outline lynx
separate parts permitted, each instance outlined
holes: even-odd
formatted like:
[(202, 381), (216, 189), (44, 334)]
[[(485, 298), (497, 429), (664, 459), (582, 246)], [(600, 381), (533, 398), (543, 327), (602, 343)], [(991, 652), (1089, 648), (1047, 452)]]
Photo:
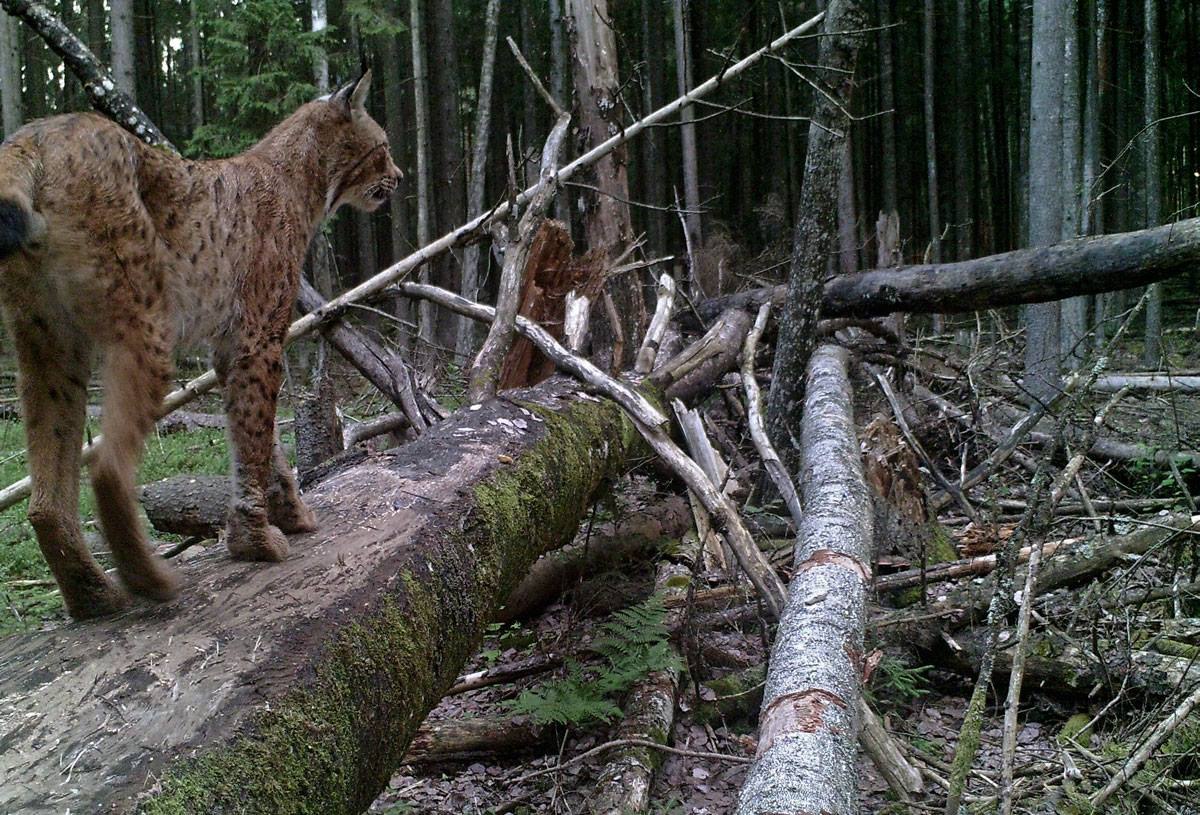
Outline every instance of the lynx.
[[(224, 536), (233, 558), (279, 562), (289, 551), (285, 534), (315, 530), (315, 517), (301, 500), (286, 462), (273, 461), (275, 409), (282, 371), (282, 351), (307, 246), (320, 222), (344, 203), (371, 212), (390, 198), (400, 178), (383, 131), (364, 108), (371, 73), (297, 110), (244, 154), (226, 160), (192, 161), (147, 145), (93, 113), (65, 115), (30, 123), (0, 145), (0, 305), (17, 354), (32, 487), (28, 517), (72, 618), (98, 617), (126, 607), (134, 595), (160, 602), (178, 595), (178, 576), (152, 552), (135, 510), (135, 469), (171, 379), (173, 347), (208, 344), (224, 397), (233, 464), (234, 491)], [(102, 358), (103, 394), (102, 440), (90, 470), (100, 524), (121, 582), (109, 579), (85, 545), (78, 513), (78, 473), (88, 382), (96, 356)]]

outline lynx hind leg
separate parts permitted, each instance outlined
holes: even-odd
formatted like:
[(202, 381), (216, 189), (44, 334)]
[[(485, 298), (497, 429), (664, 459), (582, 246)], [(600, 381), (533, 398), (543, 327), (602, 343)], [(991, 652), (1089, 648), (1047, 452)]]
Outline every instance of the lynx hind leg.
[(54, 334), (48, 319), (26, 313), (18, 320), (9, 321), (21, 371), (19, 387), (25, 424), (32, 491), (27, 513), (41, 550), (60, 589), (69, 615), (78, 620), (106, 615), (129, 607), (130, 599), (120, 587), (105, 574), (85, 544), (79, 517), (79, 482), (80, 450), (86, 413), (86, 386), (91, 367), (86, 343), (80, 338), (68, 339)]
[(273, 448), (270, 484), (266, 493), (269, 521), (287, 534), (303, 533), (315, 531), (318, 527), (316, 517), (310, 508), (306, 506), (299, 494), (299, 488), (277, 433), (273, 437)]
[(104, 371), (105, 395), (100, 448), (91, 468), (93, 486), (101, 528), (110, 547), (122, 581), (130, 592), (157, 601), (170, 600), (178, 594), (179, 581), (174, 571), (152, 551), (136, 509), (135, 496), (135, 473), (143, 451), (144, 440), (153, 427), (160, 403), (167, 390), (171, 365), (168, 349), (159, 332), (147, 324), (130, 327), (122, 340), (107, 349)]
[(288, 544), (283, 532), (271, 522), (268, 506), (268, 495), (272, 487), (272, 466), (276, 401), (282, 373), (282, 346), (277, 344), (265, 348), (260, 344), (246, 343), (231, 356), (218, 361), (218, 373), (225, 386), (225, 405), (233, 463), (234, 497), (226, 528), (226, 546), (234, 558), (245, 560), (280, 562), (288, 555)]

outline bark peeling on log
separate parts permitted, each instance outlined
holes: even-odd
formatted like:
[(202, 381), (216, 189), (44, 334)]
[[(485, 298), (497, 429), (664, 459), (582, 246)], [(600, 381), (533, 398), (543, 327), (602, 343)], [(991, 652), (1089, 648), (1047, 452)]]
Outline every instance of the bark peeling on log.
[(10, 638), (0, 670), (0, 812), (191, 812), (344, 813), (363, 811), (387, 781), (422, 719), (457, 675), (505, 595), (546, 547), (571, 535), (596, 489), (623, 463), (637, 437), (615, 404), (580, 397), (576, 386), (554, 379), (538, 388), (516, 392), (443, 425), (411, 444), (333, 472), (308, 494), (322, 531), (293, 539), (293, 556), (276, 566), (230, 562), (223, 551), (203, 555), (185, 565), (186, 585), (182, 599), (102, 621)]
[(772, 649), (760, 725), (760, 746), (739, 798), (738, 815), (815, 812), (848, 813), (857, 811), (857, 735), (856, 706), (860, 691), (866, 590), (870, 573), (865, 569), (872, 539), (872, 515), (854, 423), (845, 350), (825, 345), (810, 358), (801, 436), (804, 461), (799, 479), (805, 511), (798, 534), (794, 562), (802, 565), (790, 583), (788, 602)]

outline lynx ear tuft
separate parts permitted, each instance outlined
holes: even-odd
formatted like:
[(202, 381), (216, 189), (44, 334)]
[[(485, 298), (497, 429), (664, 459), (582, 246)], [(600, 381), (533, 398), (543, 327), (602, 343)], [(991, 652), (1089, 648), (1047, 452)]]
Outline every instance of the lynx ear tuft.
[(372, 77), (372, 72), (368, 69), (359, 79), (343, 86), (333, 95), (332, 99), (344, 105), (348, 112), (364, 112)]

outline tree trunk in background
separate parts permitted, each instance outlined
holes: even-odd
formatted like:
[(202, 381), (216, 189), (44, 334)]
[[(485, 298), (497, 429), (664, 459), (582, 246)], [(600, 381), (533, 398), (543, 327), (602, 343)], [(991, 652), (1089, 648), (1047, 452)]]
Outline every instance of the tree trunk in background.
[(24, 119), (28, 121), (47, 115), (45, 66), (47, 50), (41, 38), (28, 25), (11, 26), (21, 54), (19, 64), (23, 66), (24, 87), (23, 100)]
[(133, 51), (135, 82), (137, 86), (136, 103), (151, 120), (157, 122), (162, 120), (162, 98), (163, 92), (161, 51), (157, 33), (156, 18), (156, 6), (154, 0), (134, 0), (132, 13), (133, 29)]
[[(522, 123), (519, 143), (516, 148), (519, 171), (523, 172), (522, 185), (527, 188), (536, 184), (539, 178), (539, 159), (542, 140), (539, 136), (538, 108), (544, 105), (531, 81), (522, 81), (520, 85), (522, 105)], [(534, 60), (533, 65), (537, 65), (536, 56), (540, 48), (537, 36), (537, 16), (535, 12), (541, 0), (518, 0), (518, 16), (519, 47), (528, 60)], [(460, 326), (464, 324), (469, 321), (462, 320)], [(468, 179), (468, 198), (470, 193)]]
[(955, 20), (955, 52), (957, 97), (954, 101), (955, 163), (954, 194), (955, 198), (954, 231), (955, 256), (959, 261), (973, 258), (975, 222), (971, 197), (971, 180), (976, 170), (974, 134), (976, 120), (973, 60), (973, 48), (970, 39), (970, 13), (968, 0), (957, 0)]
[(856, 230), (856, 218), (853, 149), (853, 142), (850, 134), (852, 129), (848, 127), (843, 142), (837, 197), (839, 260), (839, 269), (842, 274), (851, 274), (859, 270), (858, 245)]
[(1018, 129), (1019, 159), (1017, 178), (1018, 183), (1014, 198), (1016, 209), (1017, 246), (1029, 246), (1029, 158), (1032, 43), (1032, 10), (1029, 3), (1017, 3), (1016, 13), (1018, 44), (1017, 54), (1019, 85)]
[[(550, 39), (550, 92), (555, 99), (566, 111), (571, 109), (570, 86), (568, 79), (569, 62), (566, 38), (566, 24), (563, 11), (563, 0), (548, 0)], [(571, 221), (570, 195), (561, 194), (556, 197), (554, 204), (555, 217), (570, 229)], [(563, 145), (562, 162), (568, 161), (571, 153), (570, 139)], [(660, 145), (662, 137), (658, 136)]]
[[(431, 178), (436, 209), (436, 228), (438, 232), (449, 231), (466, 220), (466, 166), (459, 103), (459, 67), (456, 30), (452, 0), (428, 0), (429, 20), (425, 38), (430, 70), (429, 74), (432, 169)], [(461, 250), (446, 254), (434, 263), (434, 283), (451, 291), (461, 291)], [(464, 318), (443, 311), (436, 321), (435, 337), (440, 346), (453, 349), (457, 339), (457, 323)]]
[[(412, 49), (415, 120), (415, 146), (417, 174), (417, 246), (423, 247), (432, 241), (430, 171), (430, 111), (428, 101), (429, 91), (428, 76), (425, 56), (423, 0), (410, 0), (410, 30)], [(433, 344), (435, 335), (434, 327), (435, 307), (427, 300), (421, 300), (419, 307), (419, 337), (428, 350)], [(432, 282), (429, 264), (420, 266), (419, 281), (423, 283)]]
[[(384, 67), (385, 127), (395, 162), (400, 167), (406, 167), (405, 149), (408, 141), (406, 126), (404, 89), (405, 61), (399, 37), (393, 33), (383, 33), (379, 38)], [(390, 203), (391, 263), (401, 259), (412, 251), (407, 204), (408, 177), (400, 182), (399, 190)], [(407, 307), (403, 315), (397, 314), (402, 319), (408, 320)]]
[(21, 94), (21, 75), (20, 52), (17, 46), (20, 22), (16, 19), (0, 9), (0, 124), (4, 138), (9, 136), (23, 124), (23, 102)]
[[(583, 149), (598, 144), (619, 131), (622, 122), (615, 34), (607, 22), (610, 18), (606, 0), (568, 0), (571, 25), (574, 82), (576, 94), (577, 125), (584, 140)], [(588, 250), (603, 252), (609, 266), (624, 253), (632, 239), (626, 161), (626, 148), (621, 146), (591, 167), (590, 181), (601, 193), (585, 192), (582, 197), (585, 205), (584, 225), (585, 239)], [(638, 275), (622, 275), (608, 281), (607, 292), (612, 298), (620, 325), (614, 328), (609, 318), (593, 321), (594, 352), (607, 353), (612, 350), (611, 368), (620, 370), (629, 367), (637, 351), (646, 319), (645, 305)]]
[(935, 0), (924, 0), (924, 46), (923, 51), (924, 83), (925, 151), (928, 191), (928, 212), (930, 236), (930, 262), (940, 263), (942, 258), (941, 245), (941, 224), (939, 206), (936, 135), (935, 43)]
[[(329, 62), (325, 49), (322, 45), (314, 49), (314, 82), (320, 94), (328, 93), (330, 89)], [(327, 0), (311, 0), (311, 30), (316, 35), (321, 35), (326, 31), (328, 24)], [(192, 0), (193, 12), (196, 4), (196, 0)]]
[[(1062, 227), (1061, 238), (1065, 240), (1083, 234), (1080, 208), (1083, 167), (1079, 39), (1075, 23), (1078, 17), (1078, 0), (1065, 0), (1066, 22), (1064, 26), (1062, 128), (1063, 160), (1062, 167)], [(1074, 369), (1082, 362), (1086, 345), (1088, 297), (1079, 296), (1066, 299), (1061, 303), (1060, 318), (1060, 355)]]
[[(929, 262), (940, 263), (942, 258), (941, 226), (936, 135), (935, 44), (935, 0), (925, 0), (923, 37), (924, 113), (925, 152), (927, 174), (927, 191), (930, 238), (927, 256)], [(932, 328), (935, 334), (943, 331), (943, 321), (941, 315), (932, 315)]]
[[(1145, 46), (1144, 69), (1145, 118), (1148, 129), (1144, 136), (1146, 140), (1144, 185), (1146, 205), (1145, 226), (1154, 226), (1160, 222), (1162, 207), (1161, 180), (1161, 139), (1160, 126), (1154, 123), (1161, 117), (1160, 96), (1160, 29), (1158, 0), (1145, 0)], [(1162, 284), (1155, 284), (1149, 287), (1149, 297), (1146, 307), (1145, 337), (1142, 364), (1147, 369), (1156, 370), (1162, 362)]]
[(203, 63), (203, 56), (200, 32), (201, 28), (198, 6), (198, 0), (189, 0), (188, 38), (190, 59), (189, 63), (191, 94), (190, 116), (193, 133), (204, 125), (204, 85), (201, 70)]
[(135, 71), (134, 40), (133, 0), (110, 0), (111, 59), (113, 76), (118, 87), (136, 101), (137, 84)]
[(878, 34), (880, 102), (884, 114), (881, 120), (881, 135), (882, 209), (885, 213), (898, 212), (896, 137), (896, 123), (894, 81), (894, 58), (893, 53), (895, 33), (891, 26), (892, 21), (891, 0), (878, 0), (879, 29)]
[(830, 34), (821, 38), (814, 78), (836, 103), (823, 93), (814, 94), (813, 118), (809, 130), (805, 170), (788, 283), (788, 295), (781, 314), (767, 415), (768, 432), (788, 471), (795, 472), (801, 457), (798, 434), (804, 399), (804, 374), (816, 340), (816, 326), (827, 260), (836, 223), (836, 199), (845, 141), (843, 136), (850, 124), (844, 112), (850, 104), (858, 49), (864, 40), (867, 18), (861, 2), (854, 0), (830, 0), (822, 29)]
[[(351, 215), (354, 225), (357, 265), (348, 279), (357, 281), (371, 277), (379, 271), (379, 264), (375, 233), (375, 222), (372, 214), (352, 208)], [(360, 29), (356, 20), (348, 19), (349, 37), (349, 49), (351, 54), (355, 55), (363, 53)], [(364, 101), (368, 110), (372, 108), (370, 100), (372, 93), (368, 89), (368, 98)], [(375, 315), (369, 314), (369, 319), (374, 321)]]
[[(483, 211), (490, 130), (494, 70), (498, 32), (500, 0), (489, 0), (486, 13), (481, 72), (478, 94), (468, 194), (468, 217), (474, 217)], [(461, 295), (471, 300), (478, 300), (478, 286), (480, 267), (480, 244), (475, 244), (465, 249)], [(460, 362), (466, 362), (475, 345), (474, 321), (462, 319), (457, 322), (456, 354)]]
[[(1032, 248), (1056, 243), (1062, 234), (1063, 167), (1063, 135), (1061, 114), (1063, 98), (1064, 31), (1067, 0), (1033, 0), (1030, 112), (1029, 205), (1029, 241)], [(1035, 399), (1042, 399), (1059, 386), (1059, 306), (1056, 302), (1030, 305), (1026, 313), (1025, 390)]]
[[(1083, 234), (1099, 235), (1105, 232), (1104, 201), (1099, 196), (1099, 190), (1093, 190), (1101, 164), (1103, 144), (1100, 125), (1104, 109), (1108, 79), (1107, 0), (1089, 0), (1089, 39), (1087, 65), (1087, 101), (1084, 126), (1084, 162), (1081, 195), (1081, 223)], [(1104, 347), (1107, 336), (1107, 320), (1110, 310), (1110, 295), (1105, 293), (1094, 296), (1093, 315), (1094, 344), (1098, 350)]]
[[(406, 58), (400, 37), (397, 33), (385, 32), (379, 36), (384, 69), (385, 125), (394, 160), (399, 167), (404, 168), (405, 176), (400, 182), (398, 190), (389, 203), (390, 263), (396, 262), (409, 254), (414, 248), (410, 231), (409, 195), (412, 191), (411, 173), (407, 151), (411, 142), (406, 125), (404, 78), (408, 72), (405, 70)], [(391, 310), (399, 322), (399, 336), (402, 347), (410, 351), (416, 323), (411, 300), (398, 296), (391, 304)]]
[(87, 15), (87, 43), (89, 48), (100, 61), (105, 64), (110, 64), (110, 56), (106, 34), (107, 22), (107, 14), (104, 0), (85, 0)]
[[(642, 2), (641, 7), (641, 22), (643, 61), (645, 66), (642, 101), (643, 113), (655, 110), (666, 102), (665, 67), (666, 61), (664, 47), (665, 29), (662, 3), (658, 2)], [(642, 179), (643, 199), (648, 203), (658, 206), (666, 206), (671, 199), (667, 192), (668, 157), (665, 148), (665, 134), (661, 128), (652, 128), (641, 137), (641, 162), (639, 173)], [(648, 253), (657, 257), (667, 253), (667, 213), (657, 210), (645, 210)]]
[[(690, 105), (680, 112), (680, 129), (684, 186), (685, 226), (689, 234), (687, 243), (697, 250), (702, 244), (698, 161), (693, 109)], [(678, 95), (682, 96), (694, 86), (692, 63), (691, 24), (691, 0), (673, 0), (673, 7)], [(697, 282), (697, 270), (692, 270), (692, 281)], [(692, 292), (697, 296), (701, 292)]]

